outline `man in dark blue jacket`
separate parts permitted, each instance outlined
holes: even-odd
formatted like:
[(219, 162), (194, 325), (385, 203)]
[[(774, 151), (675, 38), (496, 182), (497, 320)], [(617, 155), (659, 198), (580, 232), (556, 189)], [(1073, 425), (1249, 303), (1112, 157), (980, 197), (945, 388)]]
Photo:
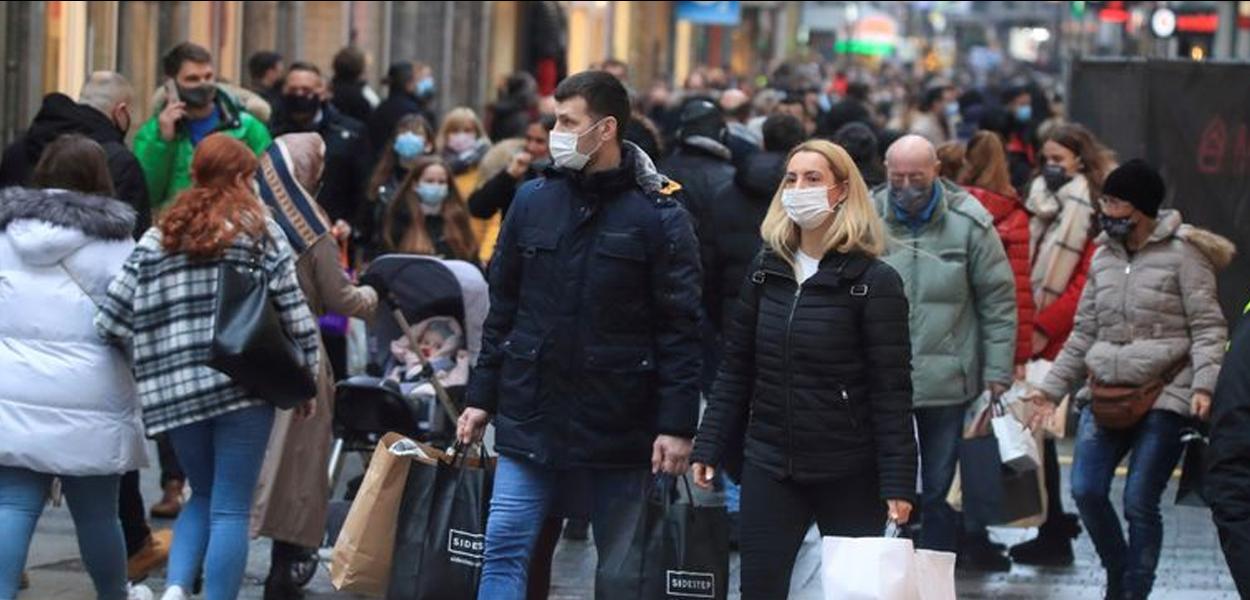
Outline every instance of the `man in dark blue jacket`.
[(557, 120), (549, 144), (554, 166), (520, 187), (506, 218), (490, 270), (491, 310), (485, 325), (482, 353), (469, 385), (468, 402), (458, 432), (461, 441), (477, 440), (492, 417), (496, 426), (496, 447), (500, 456), (487, 531), (480, 599), (503, 600), (525, 597), (527, 564), (544, 517), (590, 514), (601, 558), (631, 535), (642, 507), (642, 488), (650, 473), (684, 474), (698, 417), (700, 350), (698, 329), (701, 280), (697, 242), (687, 213), (672, 195), (680, 187), (658, 174), (645, 154), (619, 137), (631, 114), (626, 90), (612, 75), (601, 72), (583, 72), (564, 80), (556, 90)]

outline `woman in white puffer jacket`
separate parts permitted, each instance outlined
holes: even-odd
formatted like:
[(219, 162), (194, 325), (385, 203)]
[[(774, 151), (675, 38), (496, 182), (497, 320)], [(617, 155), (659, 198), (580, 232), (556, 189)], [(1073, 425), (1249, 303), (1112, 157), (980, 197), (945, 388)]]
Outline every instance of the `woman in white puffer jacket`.
[(0, 600), (14, 599), (33, 532), (54, 477), (60, 478), (76, 527), (81, 555), (101, 600), (151, 597), (142, 587), (128, 592), (124, 538), (118, 516), (118, 492), (121, 473), (146, 466), (144, 434), (134, 381), (126, 357), (99, 337), (93, 324), (97, 303), (132, 251), (133, 208), (109, 197), (113, 193), (105, 152), (98, 144), (83, 136), (69, 134), (49, 145), (35, 169), (32, 184), (42, 189), (10, 188), (0, 191)]

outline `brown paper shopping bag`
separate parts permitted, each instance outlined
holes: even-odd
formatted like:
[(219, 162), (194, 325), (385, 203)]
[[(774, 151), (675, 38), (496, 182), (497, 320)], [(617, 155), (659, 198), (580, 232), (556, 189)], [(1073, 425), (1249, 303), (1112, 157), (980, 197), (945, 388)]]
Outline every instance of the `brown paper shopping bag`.
[(380, 598), (385, 595), (391, 569), (398, 512), (412, 458), (393, 453), (390, 448), (405, 437), (393, 432), (385, 435), (378, 443), (356, 497), (353, 502), (333, 550), (331, 566), (331, 581), (336, 589)]

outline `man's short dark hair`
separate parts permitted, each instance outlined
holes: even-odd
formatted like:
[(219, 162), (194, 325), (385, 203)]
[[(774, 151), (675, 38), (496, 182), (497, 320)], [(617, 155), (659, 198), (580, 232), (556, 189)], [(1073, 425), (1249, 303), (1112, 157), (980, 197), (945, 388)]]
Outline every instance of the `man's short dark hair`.
[(787, 153), (805, 140), (806, 134), (803, 124), (798, 118), (790, 114), (778, 113), (770, 116), (763, 122), (762, 129), (764, 148), (765, 152), (782, 153)]
[(545, 130), (550, 131), (556, 125), (556, 118), (554, 114), (545, 113), (540, 115), (530, 123), (532, 124), (540, 124)]
[(386, 79), (386, 84), (392, 93), (403, 90), (414, 77), (416, 73), (415, 65), (409, 61), (399, 61), (391, 64), (388, 69)]
[(934, 86), (925, 90), (919, 109), (926, 112), (933, 110), (944, 97), (949, 87), (943, 86)]
[(266, 73), (278, 65), (282, 60), (282, 56), (276, 52), (270, 51), (260, 51), (253, 54), (248, 61), (248, 68), (249, 74), (252, 80), (259, 80), (263, 78)]
[(867, 83), (861, 82), (855, 82), (848, 84), (847, 89), (846, 96), (860, 102), (867, 102), (870, 94), (870, 87)]
[(189, 62), (200, 64), (212, 64), (212, 56), (206, 48), (190, 42), (184, 42), (175, 46), (166, 53), (162, 60), (163, 71), (166, 76), (172, 78), (176, 76), (184, 63)]
[(345, 81), (355, 81), (363, 75), (365, 69), (366, 61), (364, 53), (354, 46), (345, 46), (334, 56), (332, 64), (335, 79)]
[(605, 71), (582, 71), (563, 80), (556, 88), (554, 97), (557, 102), (562, 102), (575, 97), (582, 97), (587, 105), (589, 114), (596, 120), (612, 116), (617, 121), (618, 141), (623, 139), (623, 133), (629, 122), (631, 112), (628, 92), (621, 82)]
[(321, 70), (315, 65), (309, 62), (303, 61), (296, 61), (290, 65), (287, 71), (288, 76), (292, 72), (301, 71), (311, 72), (321, 77)]

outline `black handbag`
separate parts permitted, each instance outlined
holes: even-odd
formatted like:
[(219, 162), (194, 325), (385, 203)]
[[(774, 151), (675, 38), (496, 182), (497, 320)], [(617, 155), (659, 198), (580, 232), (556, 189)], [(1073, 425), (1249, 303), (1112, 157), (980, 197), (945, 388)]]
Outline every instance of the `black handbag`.
[(264, 400), (280, 409), (290, 409), (315, 398), (317, 391), (315, 379), (302, 363), (302, 351), (282, 325), (279, 314), (269, 296), (267, 274), (258, 262), (244, 263), (222, 260), (219, 269), (213, 336), (208, 366), (221, 372), (254, 397)]

